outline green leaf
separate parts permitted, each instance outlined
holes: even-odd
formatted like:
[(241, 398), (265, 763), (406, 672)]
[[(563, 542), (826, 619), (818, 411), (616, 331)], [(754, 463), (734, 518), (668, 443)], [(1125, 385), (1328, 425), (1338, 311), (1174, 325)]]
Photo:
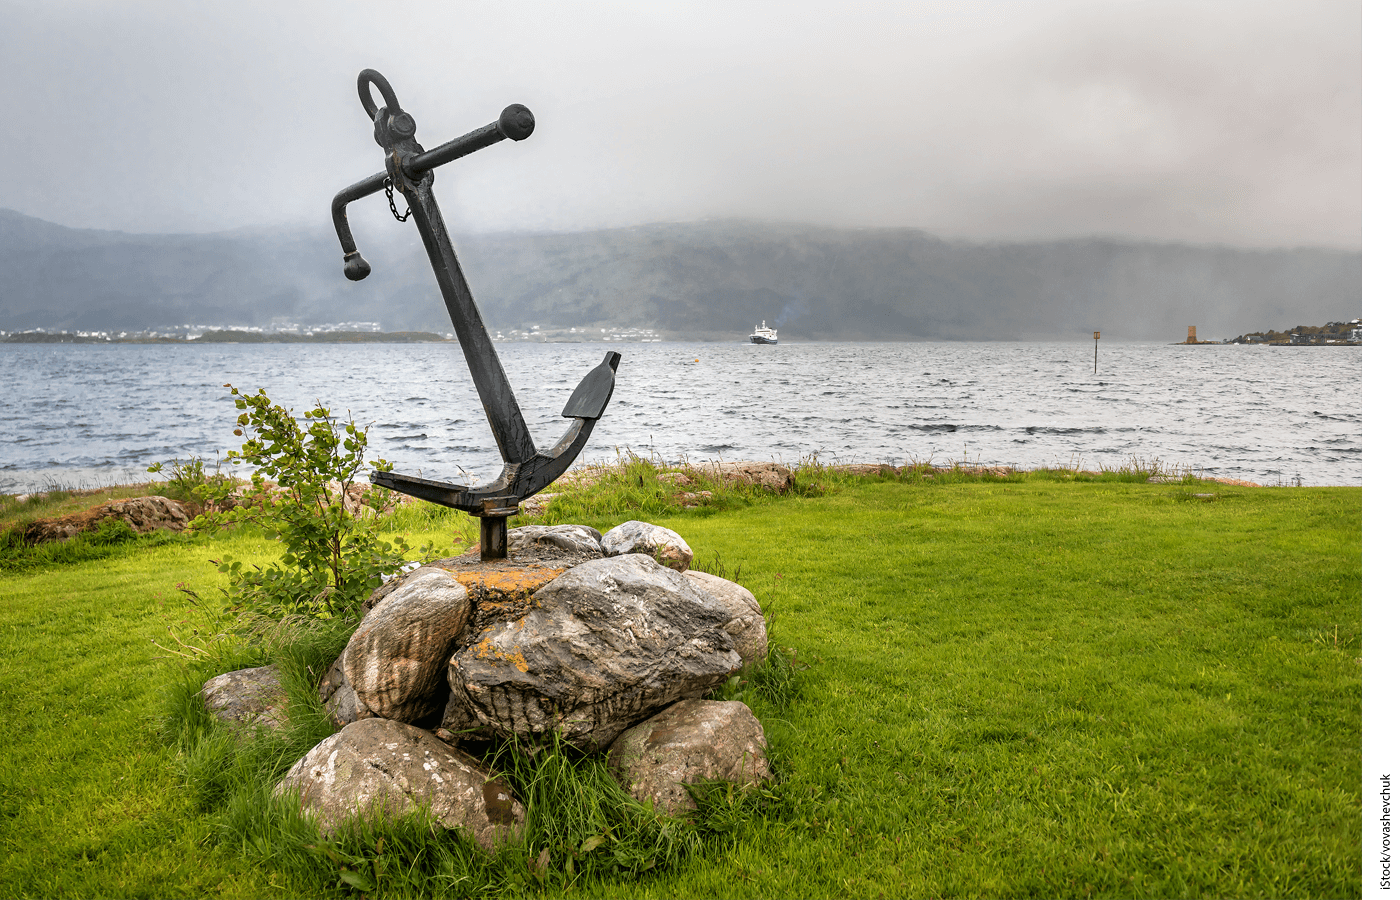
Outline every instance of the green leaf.
[(580, 847), (580, 852), (583, 853), (591, 852), (601, 846), (605, 839), (603, 835), (593, 835), (584, 841)]
[(350, 870), (344, 870), (340, 872), (340, 879), (345, 883), (351, 887), (364, 892), (369, 892), (374, 890), (374, 885), (366, 878), (357, 872)]

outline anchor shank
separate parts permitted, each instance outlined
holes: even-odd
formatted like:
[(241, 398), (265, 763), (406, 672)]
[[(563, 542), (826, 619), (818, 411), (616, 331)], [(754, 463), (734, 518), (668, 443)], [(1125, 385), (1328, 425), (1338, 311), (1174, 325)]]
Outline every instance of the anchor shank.
[(474, 301), (432, 192), (429, 178), (421, 182), (405, 181), (404, 186), (407, 199), (444, 298), (450, 316), (502, 458), (508, 464), (523, 464), (534, 457), (537, 451), (506, 375)]

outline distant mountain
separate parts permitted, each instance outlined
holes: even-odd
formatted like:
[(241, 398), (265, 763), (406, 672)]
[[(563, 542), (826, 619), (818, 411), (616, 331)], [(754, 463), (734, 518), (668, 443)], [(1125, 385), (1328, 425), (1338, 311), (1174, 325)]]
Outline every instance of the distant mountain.
[[(1360, 253), (1307, 248), (1262, 250), (1089, 239), (1020, 243), (949, 242), (914, 229), (842, 229), (783, 223), (723, 220), (570, 233), (458, 235), (455, 244), (489, 328), (652, 327), (671, 337), (738, 340), (763, 318), (786, 339), (1034, 339), (1103, 333), (1105, 338), (1181, 340), (1190, 324), (1204, 337), (1237, 334), (1266, 322), (1346, 320), (1362, 314)], [(413, 227), (385, 236), (377, 232), (359, 235), (361, 248), (375, 269), (368, 280), (354, 284), (342, 278), (339, 247), (330, 228), (293, 231), (269, 229), (193, 235), (151, 235), (71, 229), (0, 209), (0, 329), (139, 330), (189, 323), (246, 327), (288, 320), (308, 324), (363, 320), (380, 322), (385, 330), (450, 331), (450, 323)]]

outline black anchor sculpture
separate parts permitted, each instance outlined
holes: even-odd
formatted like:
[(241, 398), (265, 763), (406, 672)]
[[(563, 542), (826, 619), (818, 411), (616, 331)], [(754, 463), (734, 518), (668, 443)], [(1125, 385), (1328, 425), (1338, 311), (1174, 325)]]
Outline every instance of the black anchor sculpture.
[[(391, 208), (402, 221), (411, 215), (417, 225), (504, 464), (501, 474), (489, 484), (473, 488), (388, 472), (371, 473), (372, 483), (428, 501), (466, 511), (481, 519), (481, 559), (503, 559), (507, 556), (506, 520), (518, 512), (518, 503), (540, 491), (565, 472), (580, 453), (611, 399), (620, 353), (607, 351), (602, 362), (582, 379), (561, 413), (575, 422), (555, 445), (543, 451), (537, 449), (466, 281), (432, 191), (435, 168), (507, 138), (520, 142), (534, 131), (534, 117), (524, 105), (507, 106), (497, 121), (427, 151), (415, 140), (416, 122), (400, 105), (385, 76), (370, 68), (358, 76), (358, 96), (374, 125), (374, 139), (385, 151), (386, 174), (375, 174), (337, 193), (332, 203), (332, 217), (344, 254), (345, 277), (356, 282), (370, 275), (370, 267), (357, 250), (346, 217), (346, 204), (382, 191), (388, 192)], [(395, 188), (405, 196), (410, 211), (400, 218), (392, 202)], [(377, 87), (386, 105), (377, 108), (370, 95), (370, 85)]]

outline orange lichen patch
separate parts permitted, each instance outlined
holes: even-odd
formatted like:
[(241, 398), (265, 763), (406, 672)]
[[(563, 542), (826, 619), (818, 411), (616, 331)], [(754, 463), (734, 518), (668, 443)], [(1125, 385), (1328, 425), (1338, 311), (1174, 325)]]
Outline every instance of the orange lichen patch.
[(567, 570), (559, 568), (530, 567), (501, 570), (476, 569), (451, 572), (453, 578), (469, 590), (472, 596), (478, 598), (478, 604), (498, 604), (518, 602), (528, 599), (534, 592)]
[(452, 577), (466, 588), (474, 606), (474, 626), (478, 629), (485, 629), (496, 623), (519, 619), (539, 606), (533, 598), (534, 593), (567, 570), (535, 564), (513, 564), (509, 562), (478, 563), (459, 569), (448, 569)]
[(528, 665), (525, 660), (522, 653), (518, 650), (508, 653), (486, 639), (476, 645), (473, 652), (478, 659), (492, 661), (504, 661), (509, 662), (522, 673), (528, 672)]

